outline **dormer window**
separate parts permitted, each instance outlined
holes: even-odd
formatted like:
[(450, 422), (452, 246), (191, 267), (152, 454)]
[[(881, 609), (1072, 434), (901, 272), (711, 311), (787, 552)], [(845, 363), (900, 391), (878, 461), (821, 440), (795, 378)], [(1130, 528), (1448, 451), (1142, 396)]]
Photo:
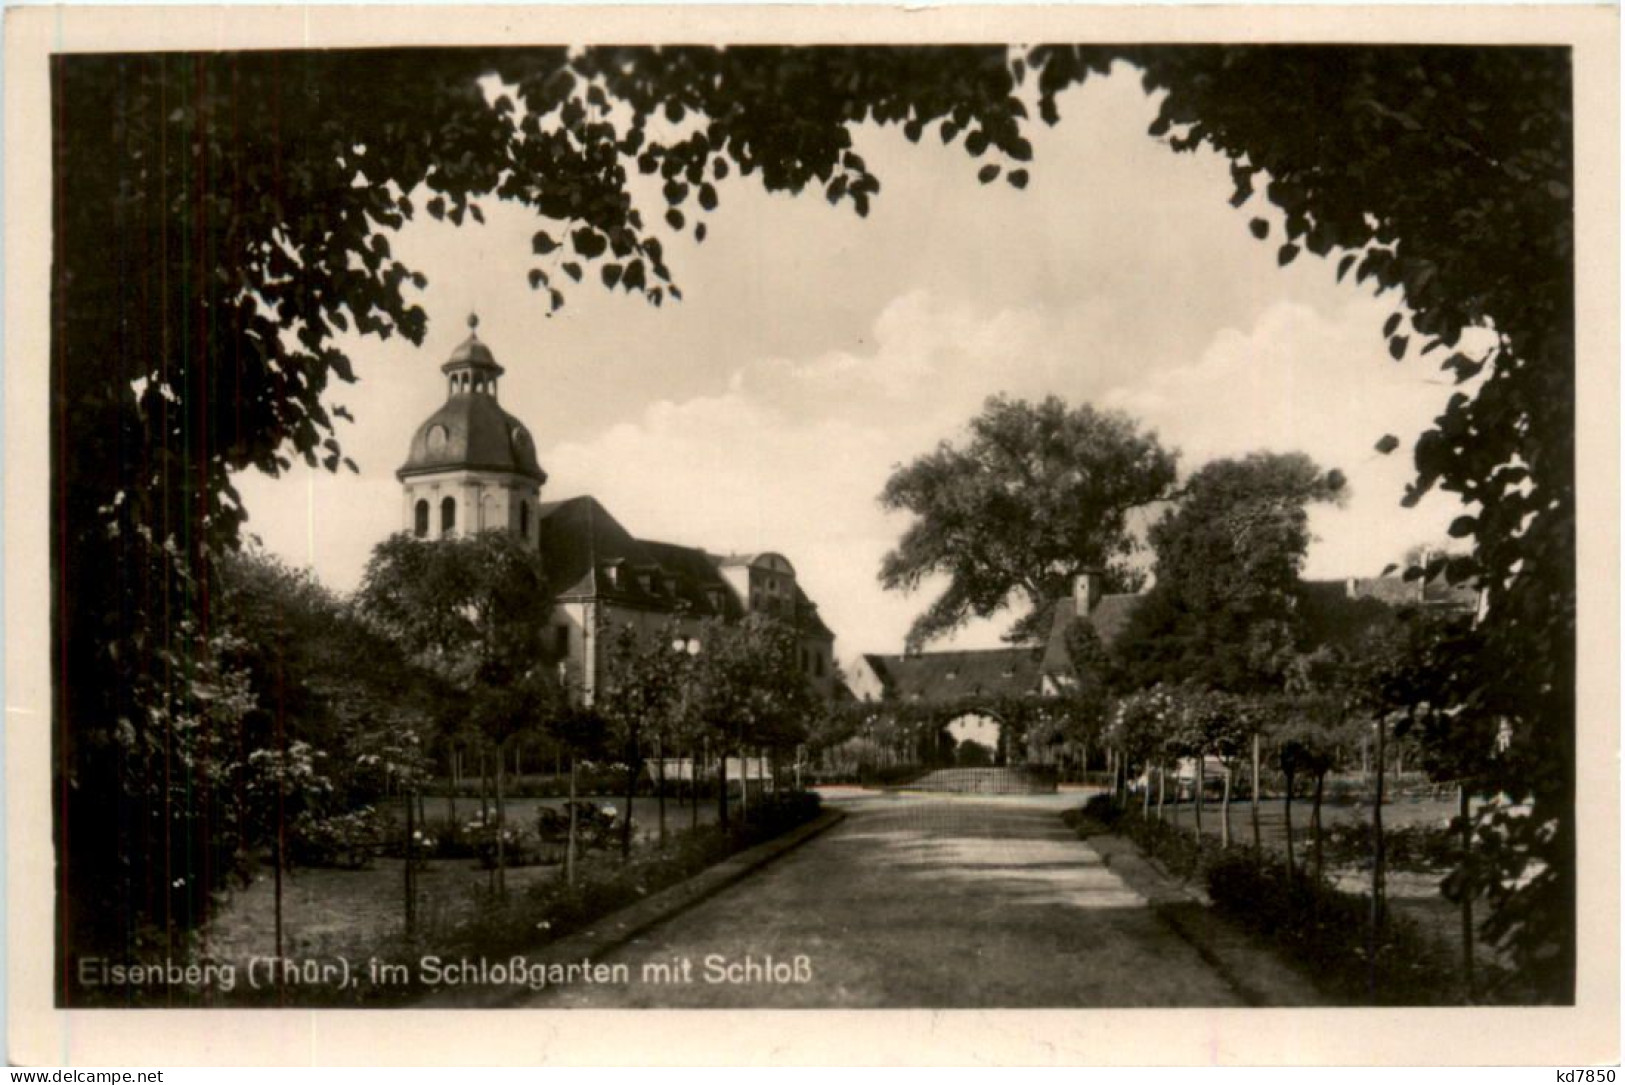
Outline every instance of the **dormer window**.
[(647, 594), (652, 594), (653, 590), (652, 584), (653, 580), (651, 574), (644, 573), (638, 575), (638, 582), (641, 591)]

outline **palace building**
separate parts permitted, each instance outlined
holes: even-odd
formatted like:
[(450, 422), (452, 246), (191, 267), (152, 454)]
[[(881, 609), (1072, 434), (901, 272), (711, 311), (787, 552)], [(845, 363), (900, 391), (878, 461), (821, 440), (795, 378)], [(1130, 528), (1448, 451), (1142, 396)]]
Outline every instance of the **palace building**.
[(542, 501), (547, 474), (538, 461), (534, 439), (523, 423), (500, 406), (498, 392), (503, 369), (477, 333), (478, 319), (469, 317), (470, 334), (443, 365), (448, 399), (415, 430), (405, 464), (396, 472), (403, 491), (403, 529), (424, 540), (491, 530), (507, 530), (536, 548), (556, 597), (549, 631), (570, 680), (590, 698), (608, 663), (600, 639), (628, 625), (650, 635), (675, 622), (680, 637), (694, 637), (705, 618), (737, 619), (751, 613), (772, 614), (799, 633), (799, 666), (823, 697), (834, 698), (837, 688), (833, 635), (798, 582), (794, 567), (783, 555), (772, 552), (723, 555), (688, 546), (636, 538), (592, 495)]

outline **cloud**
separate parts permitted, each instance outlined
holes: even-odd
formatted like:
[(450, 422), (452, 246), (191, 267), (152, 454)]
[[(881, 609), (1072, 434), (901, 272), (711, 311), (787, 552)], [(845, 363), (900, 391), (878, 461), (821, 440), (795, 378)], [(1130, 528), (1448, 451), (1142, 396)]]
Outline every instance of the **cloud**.
[[(1300, 303), (1281, 302), (1265, 310), (1251, 328), (1222, 330), (1194, 364), (1163, 370), (1108, 391), (1103, 402), (1140, 418), (1181, 449), (1186, 472), (1214, 458), (1260, 450), (1305, 451), (1324, 467), (1341, 469), (1351, 482), (1351, 497), (1342, 507), (1313, 509), (1311, 524), (1317, 536), (1305, 570), (1311, 576), (1373, 575), (1413, 543), (1438, 541), (1459, 507), (1454, 498), (1436, 493), (1409, 511), (1398, 504), (1413, 473), (1410, 451), (1415, 439), (1443, 407), (1454, 388), (1432, 365), (1415, 360), (1397, 364), (1386, 356), (1378, 330), (1389, 309), (1374, 299), (1356, 298), (1328, 316)], [(1390, 432), (1401, 438), (1400, 450), (1386, 456), (1374, 450), (1378, 440)]]
[(864, 354), (823, 353), (807, 359), (773, 358), (742, 368), (719, 394), (651, 403), (634, 420), (615, 425), (590, 440), (565, 442), (542, 450), (554, 497), (593, 492), (633, 534), (722, 551), (777, 550), (786, 554), (848, 650), (856, 643), (866, 650), (894, 649), (924, 601), (882, 592), (876, 580), (881, 559), (904, 525), (879, 507), (877, 497), (893, 467), (963, 426), (1011, 359), (1018, 357), (1042, 323), (1035, 314), (1004, 311), (984, 315), (916, 291), (894, 300), (877, 319)]
[[(1387, 310), (1375, 300), (1356, 298), (1328, 315), (1289, 301), (1266, 308), (1249, 329), (1222, 329), (1190, 365), (1145, 371), (1135, 380), (1099, 389), (1099, 374), (1073, 362), (1063, 346), (1086, 334), (1094, 308), (1058, 313), (1032, 308), (990, 308), (913, 289), (885, 305), (859, 350), (766, 359), (739, 369), (719, 394), (651, 403), (636, 417), (587, 440), (562, 443), (544, 451), (554, 496), (593, 492), (635, 534), (721, 550), (777, 549), (788, 555), (848, 652), (896, 650), (910, 622), (931, 598), (930, 584), (913, 598), (881, 591), (876, 578), (880, 560), (906, 526), (906, 518), (884, 513), (875, 500), (891, 470), (941, 440), (956, 439), (991, 391), (1036, 397), (1051, 391), (1083, 391), (1065, 398), (1126, 410), (1179, 449), (1187, 472), (1209, 459), (1257, 450), (1300, 450), (1348, 475), (1353, 495), (1343, 507), (1314, 510), (1310, 576), (1373, 574), (1413, 543), (1440, 538), (1455, 509), (1438, 495), (1413, 511), (1398, 506), (1411, 470), (1407, 454), (1381, 455), (1372, 446), (1385, 432), (1403, 435), (1406, 449), (1452, 391), (1423, 363), (1396, 364), (1386, 359), (1378, 329)], [(1007, 618), (968, 627), (953, 643), (978, 647), (997, 643)]]

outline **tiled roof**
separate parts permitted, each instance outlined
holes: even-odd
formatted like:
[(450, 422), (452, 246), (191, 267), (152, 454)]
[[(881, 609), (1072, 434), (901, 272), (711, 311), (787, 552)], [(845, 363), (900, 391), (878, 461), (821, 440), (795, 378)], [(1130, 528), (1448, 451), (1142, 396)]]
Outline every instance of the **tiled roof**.
[[(649, 609), (707, 615), (738, 616), (740, 604), (704, 550), (636, 539), (591, 496), (538, 505), (538, 533), (545, 572), (564, 599), (605, 599)], [(613, 585), (600, 571), (611, 564), (626, 570)], [(644, 590), (639, 573), (650, 573), (649, 591)], [(666, 576), (675, 578), (675, 593), (666, 591)], [(712, 606), (713, 594), (721, 597), (721, 611)]]
[[(546, 573), (564, 600), (601, 599), (650, 610), (677, 612), (698, 616), (741, 617), (745, 606), (718, 568), (731, 561), (698, 548), (634, 538), (594, 497), (583, 496), (564, 501), (543, 503), (537, 507), (540, 549)], [(831, 639), (835, 636), (819, 616), (816, 607), (797, 584), (794, 596), (793, 622), (807, 635)], [(622, 571), (614, 584), (602, 571), (611, 565)], [(675, 578), (675, 591), (667, 591), (666, 577)], [(640, 573), (649, 576), (650, 590), (644, 590)]]
[[(1076, 599), (1068, 598), (1056, 601), (1050, 630), (1043, 649), (1041, 673), (1065, 680), (1074, 679), (1074, 666), (1067, 646), (1067, 633), (1078, 619)], [(1092, 625), (1103, 647), (1108, 647), (1121, 635), (1142, 598), (1136, 593), (1103, 595), (1084, 619)]]
[(1055, 602), (1052, 620), (1045, 644), (1041, 667), (1043, 674), (1067, 677), (1072, 676), (1073, 664), (1067, 648), (1066, 633), (1076, 619), (1076, 600), (1070, 597)]
[(1475, 609), (1478, 602), (1478, 588), (1472, 584), (1450, 584), (1442, 574), (1424, 584), (1416, 580), (1406, 580), (1399, 573), (1375, 577), (1304, 581), (1305, 589), (1311, 592), (1338, 592), (1350, 599), (1374, 599), (1395, 607), (1417, 606), (1467, 611)]
[(1042, 652), (1029, 648), (997, 649), (934, 652), (908, 656), (864, 655), (865, 659), (881, 679), (888, 696), (904, 701), (947, 702), (970, 696), (1028, 695), (1038, 690)]

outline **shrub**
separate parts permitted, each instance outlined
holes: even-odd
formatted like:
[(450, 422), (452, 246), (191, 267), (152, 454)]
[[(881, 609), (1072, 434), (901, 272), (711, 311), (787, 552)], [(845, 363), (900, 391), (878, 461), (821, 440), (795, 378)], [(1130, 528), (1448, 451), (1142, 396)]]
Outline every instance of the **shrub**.
[(1369, 896), (1344, 893), (1302, 871), (1291, 873), (1283, 861), (1245, 849), (1235, 849), (1212, 858), (1207, 867), (1208, 892), (1214, 907), (1257, 933), (1267, 935), (1272, 942), (1311, 968), (1321, 988), (1345, 1001), (1363, 1004), (1416, 1005), (1452, 1002), (1452, 962), (1428, 942), (1414, 922), (1389, 914), (1378, 939), (1372, 940)]
[(499, 835), (504, 867), (517, 867), (536, 864), (543, 861), (536, 840), (510, 819), (505, 819), (499, 832), (497, 816), (493, 811), (487, 816), (477, 814), (462, 826), (462, 834), (482, 868), (491, 869), (497, 867)]
[(1107, 829), (1114, 827), (1123, 815), (1123, 810), (1114, 801), (1110, 794), (1097, 794), (1090, 797), (1081, 808), (1067, 812), (1065, 819), (1072, 827), (1077, 828), (1083, 819), (1088, 819)]
[(779, 834), (817, 817), (821, 810), (821, 799), (816, 792), (801, 790), (783, 790), (764, 795), (749, 806), (746, 821), (758, 838), (763, 839)]
[(1201, 874), (1204, 860), (1217, 849), (1211, 841), (1205, 847), (1201, 846), (1190, 831), (1166, 821), (1161, 822), (1143, 817), (1137, 808), (1119, 814), (1115, 829), (1135, 842), (1142, 851), (1159, 862), (1172, 873), (1182, 878), (1190, 878)]
[[(608, 849), (616, 841), (621, 830), (621, 821), (616, 806), (576, 799), (577, 845), (582, 848)], [(541, 807), (537, 813), (537, 831), (542, 843), (556, 847), (567, 844), (571, 804), (567, 803), (560, 807)]]
[(506, 899), (475, 891), (469, 896), (473, 916), (455, 935), (456, 948), (487, 954), (533, 949), (537, 943), (559, 938), (643, 897), (685, 879), (736, 852), (789, 830), (819, 814), (819, 796), (810, 792), (784, 791), (766, 796), (727, 831), (715, 825), (677, 833), (664, 849), (636, 854), (631, 862), (623, 862), (612, 853), (600, 852), (581, 856), (576, 885), (568, 887), (562, 879), (545, 879)]
[(864, 786), (898, 786), (913, 782), (927, 771), (920, 765), (880, 765), (864, 764), (859, 767), (859, 782)]
[(293, 861), (304, 866), (360, 869), (370, 863), (383, 838), (383, 821), (374, 807), (364, 806), (342, 814), (323, 816), (308, 812), (302, 814), (293, 822), (290, 850)]

